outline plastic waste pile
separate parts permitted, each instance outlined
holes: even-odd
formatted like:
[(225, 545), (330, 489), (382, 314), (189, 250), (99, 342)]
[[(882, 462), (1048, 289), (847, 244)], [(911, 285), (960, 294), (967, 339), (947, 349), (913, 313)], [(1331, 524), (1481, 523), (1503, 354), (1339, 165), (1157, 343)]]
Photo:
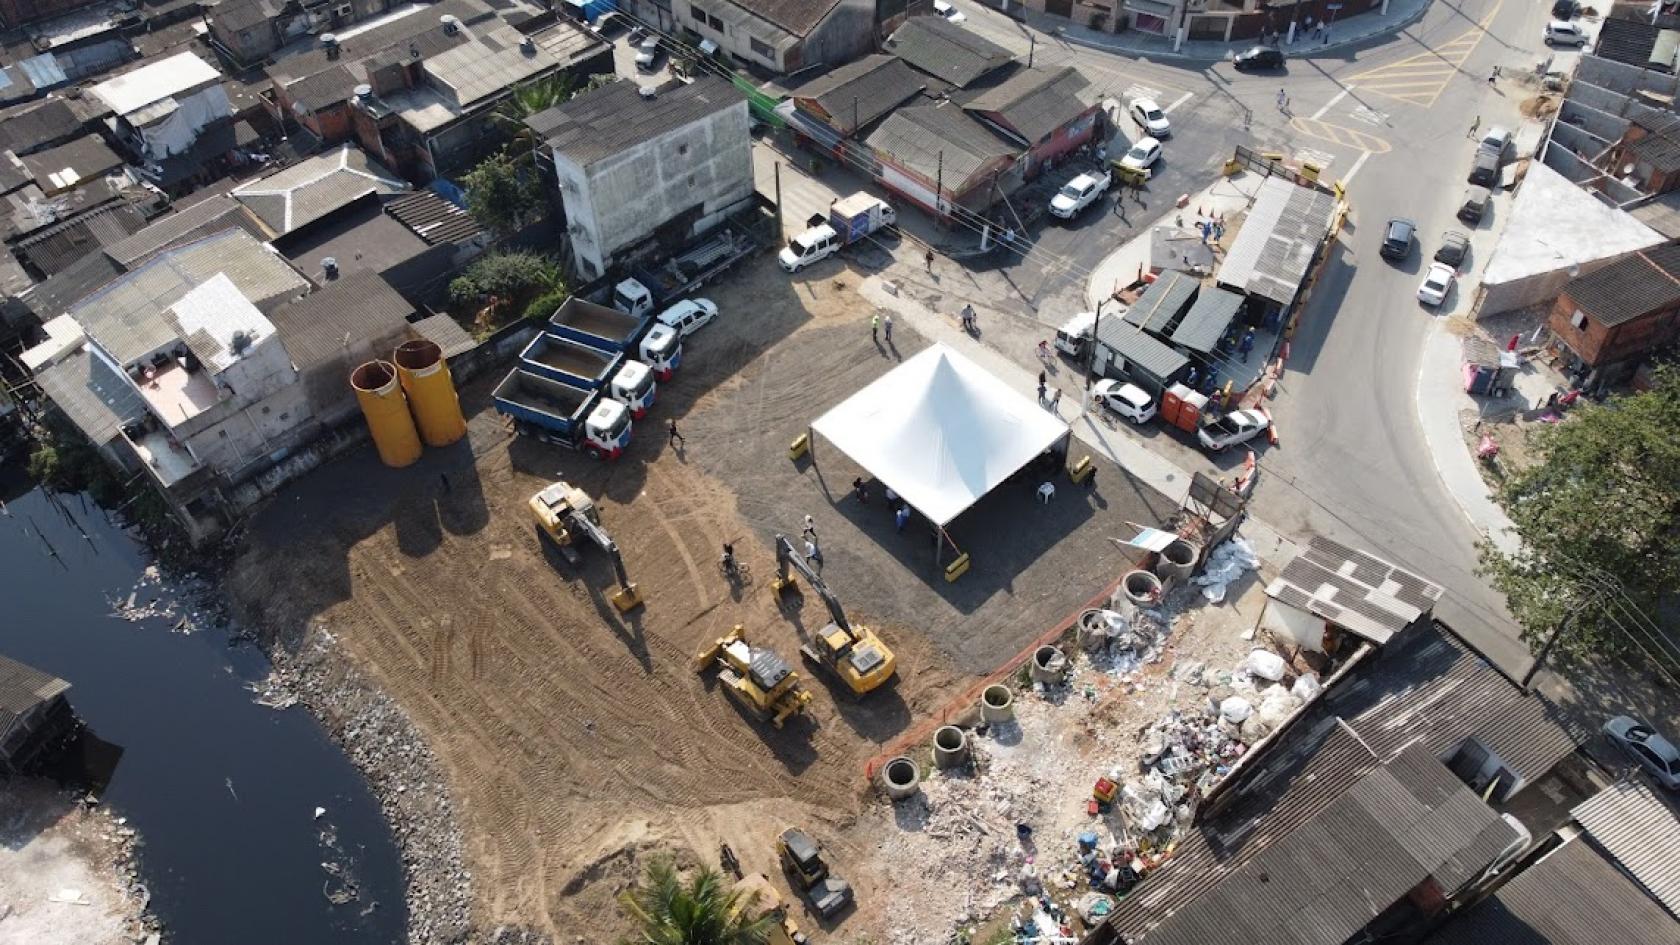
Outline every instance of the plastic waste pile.
[(1210, 552), (1202, 573), (1193, 577), (1191, 582), (1202, 588), (1203, 597), (1210, 603), (1219, 603), (1224, 600), (1229, 585), (1247, 572), (1259, 568), (1259, 559), (1252, 547), (1242, 537), (1234, 537), (1217, 546)]
[(1145, 662), (1158, 660), (1167, 629), (1167, 617), (1153, 610), (1139, 608), (1130, 616), (1113, 609), (1095, 609), (1086, 611), (1079, 617), (1078, 628), (1079, 645), (1095, 665), (1107, 671), (1124, 674), (1132, 671)]
[(1222, 687), (1210, 695), (1210, 705), (1218, 714), (1222, 730), (1248, 744), (1252, 744), (1268, 736), (1321, 691), (1321, 683), (1314, 673), (1304, 673), (1291, 677), (1291, 669), (1281, 656), (1263, 648), (1254, 648), (1230, 674), (1221, 674)]

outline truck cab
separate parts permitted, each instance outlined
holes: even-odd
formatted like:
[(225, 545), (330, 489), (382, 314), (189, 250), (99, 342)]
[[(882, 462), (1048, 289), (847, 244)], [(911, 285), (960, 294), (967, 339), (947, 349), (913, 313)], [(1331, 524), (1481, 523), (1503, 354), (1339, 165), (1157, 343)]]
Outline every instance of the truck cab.
[(631, 426), (630, 408), (615, 399), (602, 398), (586, 418), (584, 433), (584, 450), (597, 458), (616, 459), (622, 455), (630, 440)]
[(638, 352), (640, 360), (651, 368), (658, 381), (669, 381), (680, 364), (682, 353), (681, 335), (675, 328), (655, 321), (650, 326), (639, 347)]
[(651, 312), (655, 304), (653, 293), (637, 278), (626, 278), (618, 283), (614, 291), (613, 306), (619, 310), (634, 316), (642, 316)]
[(823, 224), (804, 231), (790, 240), (778, 255), (778, 263), (786, 272), (791, 273), (820, 261), (836, 253), (841, 245), (840, 238), (833, 227)]
[(609, 392), (610, 397), (628, 407), (633, 418), (638, 420), (644, 417), (656, 398), (657, 386), (653, 371), (648, 365), (636, 360), (626, 360), (612, 377)]

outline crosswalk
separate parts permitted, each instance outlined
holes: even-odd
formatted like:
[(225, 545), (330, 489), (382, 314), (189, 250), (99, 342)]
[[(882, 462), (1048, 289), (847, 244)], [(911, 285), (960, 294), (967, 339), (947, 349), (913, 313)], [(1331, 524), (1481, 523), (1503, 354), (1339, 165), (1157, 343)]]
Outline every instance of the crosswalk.
[(1435, 103), (1455, 76), (1459, 74), (1487, 31), (1500, 5), (1496, 5), (1480, 22), (1452, 40), (1421, 53), (1353, 75), (1346, 80), (1356, 84), (1362, 92), (1371, 92), (1398, 101), (1427, 108)]

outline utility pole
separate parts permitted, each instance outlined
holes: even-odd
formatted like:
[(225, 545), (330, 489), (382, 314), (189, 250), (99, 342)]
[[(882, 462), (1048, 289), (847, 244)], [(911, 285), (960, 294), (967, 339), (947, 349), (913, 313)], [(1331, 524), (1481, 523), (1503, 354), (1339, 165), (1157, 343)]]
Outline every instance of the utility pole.
[(1089, 401), (1094, 383), (1096, 356), (1103, 305), (1112, 300), (1112, 296), (1099, 300), (1095, 312), (1095, 317), (1091, 331), (1091, 337), (1089, 341), (1089, 349), (1086, 361), (1086, 375), (1081, 404), (1081, 415), (1085, 414), (1089, 407)]
[(1036, 47), (1036, 33), (1029, 32), (1029, 41), (1030, 39), (1028, 68), (1032, 68), (1033, 64)]
[(783, 213), (783, 205), (780, 184), (780, 173), (781, 161), (776, 161), (773, 166), (777, 227), (776, 242), (781, 242), (785, 235), (785, 221)]
[(1578, 604), (1565, 615), (1551, 635), (1543, 645), (1530, 667), (1521, 680), (1521, 687), (1525, 692), (1530, 691), (1532, 680), (1543, 667), (1555, 645), (1564, 634), (1573, 624), (1583, 604)]
[(937, 155), (935, 204), (935, 216), (937, 221), (943, 216), (943, 150), (941, 149)]

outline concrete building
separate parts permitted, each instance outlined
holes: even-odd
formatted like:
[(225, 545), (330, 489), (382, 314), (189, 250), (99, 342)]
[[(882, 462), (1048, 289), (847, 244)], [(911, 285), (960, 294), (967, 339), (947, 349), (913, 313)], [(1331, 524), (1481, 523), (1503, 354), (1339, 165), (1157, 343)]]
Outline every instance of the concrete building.
[(741, 92), (722, 79), (708, 76), (654, 93), (624, 80), (590, 91), (532, 117), (527, 122), (552, 160), (565, 212), (573, 260), (585, 279), (597, 278), (616, 265), (648, 251), (677, 250), (755, 201), (747, 102)]
[[(139, 162), (142, 172), (155, 181), (169, 175), (164, 162), (189, 154), (197, 164), (233, 149), (232, 108), (219, 71), (192, 52), (181, 52), (97, 84), (87, 94), (111, 110), (107, 122), (116, 140)], [(213, 134), (225, 137), (226, 145), (213, 154), (194, 153), (201, 137)]]
[(1020, 144), (1026, 150), (1021, 159), (1025, 179), (1034, 179), (1049, 162), (1092, 141), (1099, 119), (1101, 95), (1078, 70), (1070, 66), (1054, 69), (1020, 68), (996, 85), (976, 92), (953, 96), (969, 114), (985, 122)]
[(1564, 372), (1574, 377), (1613, 382), (1632, 372), (1641, 361), (1680, 338), (1680, 246), (1671, 244), (1631, 255), (1568, 282), (1553, 305), (1546, 325), (1551, 335), (1551, 347), (1561, 358)]
[(817, 67), (846, 63), (874, 49), (876, 4), (868, 0), (688, 0), (627, 0), (626, 9), (635, 17), (668, 34), (683, 34), (697, 46), (707, 43), (733, 58), (737, 63), (771, 73), (790, 74)]
[(66, 696), (70, 686), (68, 682), (0, 654), (0, 775), (16, 775), (31, 771), (53, 747), (74, 731), (77, 723)]
[(393, 0), (336, 0), (305, 3), (300, 0), (221, 0), (206, 8), (203, 15), (213, 45), (235, 62), (246, 66), (257, 64), (292, 41), (324, 32), (348, 29), (352, 24), (377, 16), (391, 8)]

